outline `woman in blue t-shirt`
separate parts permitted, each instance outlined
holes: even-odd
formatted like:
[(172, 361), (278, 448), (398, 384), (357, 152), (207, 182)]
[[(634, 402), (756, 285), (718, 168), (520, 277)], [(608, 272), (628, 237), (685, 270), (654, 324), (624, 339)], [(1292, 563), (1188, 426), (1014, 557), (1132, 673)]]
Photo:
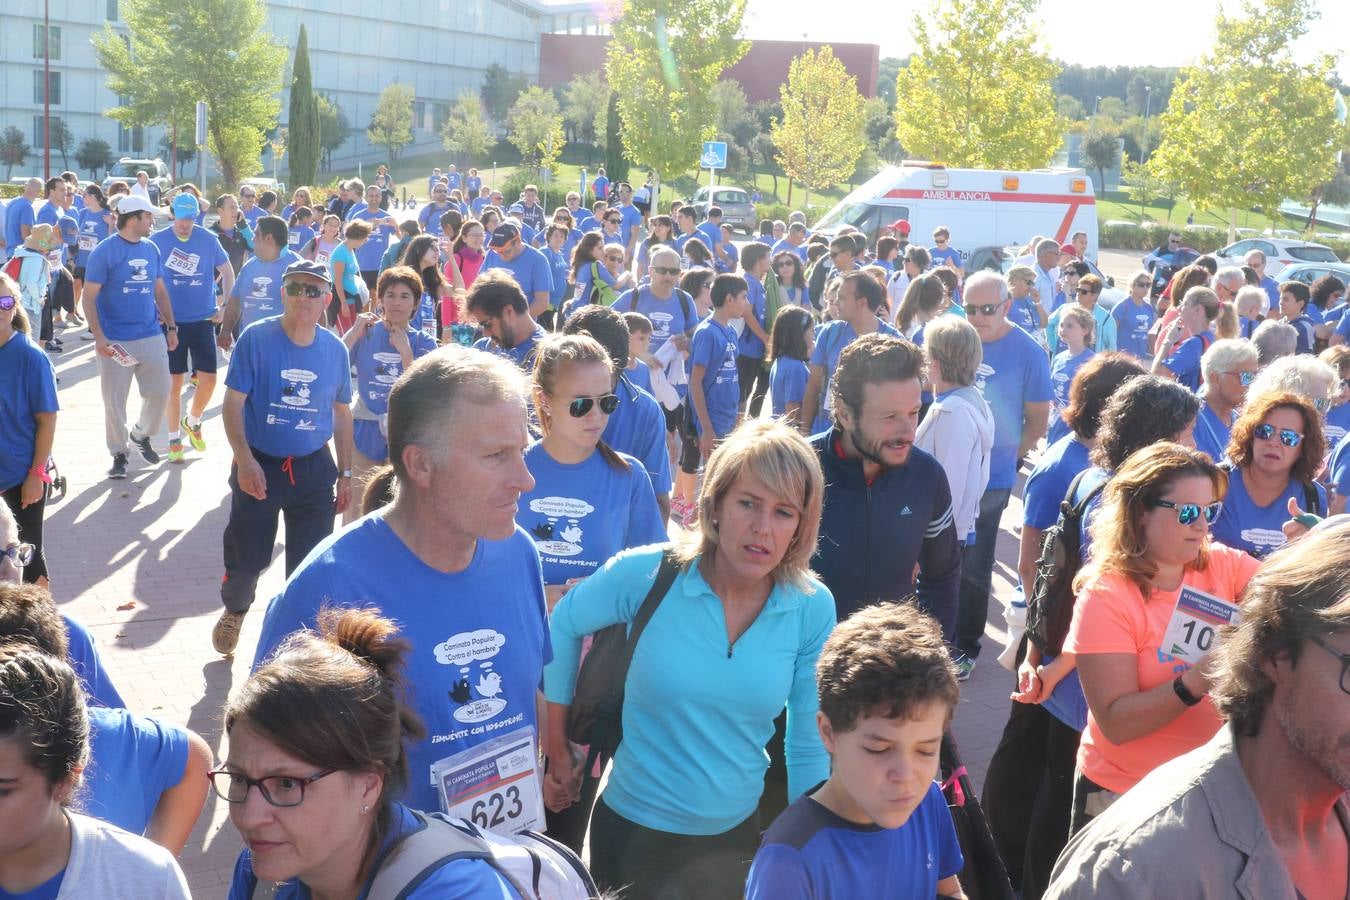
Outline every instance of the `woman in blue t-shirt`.
[[(1195, 286), (1188, 289), (1179, 308), (1179, 313), (1164, 333), (1160, 335), (1151, 369), (1152, 374), (1173, 378), (1193, 391), (1198, 390), (1202, 382), (1201, 357), (1216, 338), (1212, 329), (1222, 307), (1216, 294), (1207, 287)], [(1183, 338), (1188, 333), (1192, 336)]]
[(1272, 392), (1251, 395), (1233, 428), (1226, 453), (1233, 466), (1222, 510), (1211, 531), (1215, 540), (1260, 559), (1287, 542), (1286, 525), (1298, 511), (1324, 516), (1327, 511), (1326, 490), (1314, 480), (1328, 452), (1320, 414), (1308, 401), (1293, 393)]
[[(115, 223), (115, 218), (107, 206), (107, 200), (100, 186), (91, 184), (85, 189), (85, 207), (78, 212), (77, 219), (78, 233), (76, 254), (73, 267), (74, 291), (77, 298), (81, 296), (87, 260), (94, 247), (108, 236), (111, 228)], [(68, 315), (69, 324), (82, 325), (83, 320), (76, 311)]]
[[(774, 321), (771, 337), (770, 357), (772, 361), (770, 376), (770, 390), (773, 416), (796, 427), (809, 376), (809, 361), (814, 342), (814, 320), (808, 311), (799, 306), (784, 306)], [(795, 258), (795, 254), (779, 254)]]
[(649, 235), (639, 246), (634, 273), (635, 278), (641, 281), (648, 277), (648, 269), (652, 251), (658, 246), (676, 247), (673, 219), (666, 215), (657, 215), (650, 218), (649, 223)]
[(347, 222), (343, 227), (343, 240), (330, 252), (329, 263), (334, 291), (329, 310), (329, 324), (341, 335), (352, 328), (357, 317), (363, 310), (360, 269), (356, 253), (369, 239), (372, 229), (371, 225), (363, 220), (357, 219)]
[(1057, 327), (1057, 336), (1060, 344), (1064, 349), (1054, 356), (1051, 364), (1052, 408), (1047, 438), (1047, 445), (1052, 444), (1069, 433), (1071, 429), (1062, 416), (1069, 404), (1070, 388), (1076, 372), (1096, 353), (1092, 348), (1094, 336), (1095, 322), (1092, 313), (1076, 305), (1069, 305), (1061, 311)]

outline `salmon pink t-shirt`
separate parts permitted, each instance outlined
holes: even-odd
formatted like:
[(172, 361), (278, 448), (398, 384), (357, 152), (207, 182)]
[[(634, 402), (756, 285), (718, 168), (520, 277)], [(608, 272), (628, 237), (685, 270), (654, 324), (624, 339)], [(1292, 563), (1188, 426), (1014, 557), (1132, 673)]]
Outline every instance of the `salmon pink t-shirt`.
[[(1140, 692), (1170, 682), (1189, 668), (1190, 664), (1162, 651), (1163, 638), (1181, 590), (1153, 591), (1146, 602), (1135, 584), (1125, 577), (1107, 573), (1088, 584), (1078, 598), (1064, 650), (1080, 656), (1087, 654), (1135, 654)], [(1079, 749), (1078, 768), (1087, 778), (1109, 791), (1120, 793), (1128, 790), (1156, 767), (1206, 743), (1218, 730), (1222, 722), (1208, 696), (1152, 734), (1118, 745), (1107, 740), (1090, 711)], [(1224, 600), (1236, 600), (1259, 566), (1258, 561), (1242, 552), (1211, 542), (1208, 565), (1204, 571), (1187, 570), (1181, 583)]]

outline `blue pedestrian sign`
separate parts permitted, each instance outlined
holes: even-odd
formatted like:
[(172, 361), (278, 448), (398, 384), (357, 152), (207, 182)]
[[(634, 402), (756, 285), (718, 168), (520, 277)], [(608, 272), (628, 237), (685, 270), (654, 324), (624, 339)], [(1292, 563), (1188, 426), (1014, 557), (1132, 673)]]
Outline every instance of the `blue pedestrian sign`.
[(725, 169), (727, 162), (727, 143), (718, 141), (705, 141), (703, 145), (700, 167), (708, 169)]

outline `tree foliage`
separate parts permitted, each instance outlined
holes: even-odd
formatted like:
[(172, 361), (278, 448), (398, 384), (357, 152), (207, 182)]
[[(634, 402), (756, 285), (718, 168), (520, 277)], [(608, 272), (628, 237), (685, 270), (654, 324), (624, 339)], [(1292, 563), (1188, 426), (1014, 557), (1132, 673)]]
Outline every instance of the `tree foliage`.
[(897, 163), (903, 155), (903, 149), (896, 138), (892, 111), (880, 96), (864, 100), (865, 131), (868, 147), (875, 155), (878, 162), (889, 165)]
[(288, 134), (290, 159), (289, 164), (291, 181), (297, 186), (313, 184), (317, 179), (318, 166), (322, 151), (319, 107), (313, 89), (306, 27), (302, 22), (295, 51), (289, 102)]
[(350, 124), (344, 111), (328, 96), (320, 94), (316, 98), (319, 126), (321, 157), (324, 168), (331, 167), (332, 153), (341, 147), (348, 139)]
[(552, 93), (537, 86), (531, 86), (521, 93), (507, 114), (508, 140), (520, 152), (523, 165), (534, 169), (537, 175), (545, 170), (554, 171), (565, 142), (563, 130), (563, 118), (556, 98)]
[(388, 150), (390, 161), (397, 158), (402, 148), (412, 143), (413, 138), (412, 129), (413, 122), (412, 107), (415, 95), (412, 86), (396, 82), (385, 87), (381, 92), (366, 135), (371, 142)]
[(1036, 26), (1036, 0), (954, 0), (931, 15), (914, 18), (916, 51), (897, 78), (896, 135), (909, 153), (960, 167), (1028, 169), (1046, 165), (1060, 144), (1065, 123), (1057, 111), (1052, 83), (1059, 67), (1037, 49), (1043, 42)]
[(605, 130), (605, 120), (610, 91), (602, 72), (598, 70), (577, 76), (564, 87), (562, 106), (565, 126), (570, 132), (572, 141), (597, 146), (601, 140)]
[(109, 168), (116, 160), (112, 148), (108, 142), (98, 138), (85, 138), (78, 146), (75, 153), (76, 163), (81, 168), (89, 171), (93, 179), (97, 179), (100, 171)]
[(492, 63), (486, 69), (483, 83), (480, 93), (484, 108), (494, 121), (502, 123), (519, 96), (529, 85), (529, 79), (522, 74), (512, 73), (499, 63)]
[(196, 150), (192, 143), (193, 131), (184, 130), (180, 132), (176, 144), (172, 128), (161, 136), (157, 145), (161, 156), (165, 159), (171, 161), (175, 159), (180, 170), (174, 173), (175, 178), (181, 177), (182, 167), (196, 159)]
[(1105, 128), (1092, 128), (1083, 135), (1081, 148), (1084, 159), (1098, 172), (1098, 178), (1101, 189), (1105, 191), (1105, 170), (1113, 168), (1121, 163), (1121, 154), (1118, 136), (1112, 131)]
[(208, 103), (208, 140), (227, 185), (261, 170), (260, 154), (265, 134), (276, 125), (286, 53), (265, 30), (267, 6), (265, 0), (121, 0), (120, 13), (129, 30), (129, 40), (109, 26), (92, 39), (100, 63), (108, 72), (107, 87), (128, 100), (128, 105), (109, 110), (107, 114), (126, 125), (176, 125), (190, 133), (198, 99)]
[(12, 125), (5, 128), (0, 135), (0, 162), (6, 166), (6, 181), (11, 177), (12, 170), (15, 165), (23, 166), (26, 159), (31, 153), (31, 146), (26, 142), (23, 132), (18, 128)]
[(69, 169), (69, 155), (75, 145), (74, 137), (69, 127), (63, 119), (58, 117), (52, 117), (50, 121), (50, 144), (51, 150), (61, 155), (63, 169)]
[(452, 108), (441, 132), (444, 147), (450, 152), (461, 157), (464, 165), (471, 165), (494, 145), (491, 126), (487, 119), (480, 95), (472, 91), (466, 91), (461, 94)]
[(723, 71), (744, 56), (749, 44), (738, 39), (747, 0), (622, 0), (620, 14), (613, 24), (606, 68), (608, 80), (617, 97), (624, 151), (633, 162), (651, 168), (664, 182), (697, 167), (702, 143), (714, 134), (717, 114), (712, 91)]
[(864, 100), (858, 91), (855, 79), (835, 56), (828, 45), (818, 50), (808, 50), (790, 63), (787, 81), (780, 89), (783, 118), (775, 123), (770, 135), (778, 149), (777, 159), (787, 174), (811, 189), (825, 189), (849, 178), (866, 146)]
[(626, 181), (629, 173), (629, 164), (623, 142), (621, 120), (619, 115), (617, 94), (611, 92), (607, 106), (606, 113), (605, 164), (608, 179), (612, 182)]
[(1336, 120), (1334, 90), (1326, 83), (1333, 64), (1329, 56), (1303, 63), (1291, 45), (1308, 30), (1318, 14), (1313, 0), (1244, 0), (1237, 16), (1218, 14), (1216, 44), (1196, 65), (1183, 71), (1162, 118), (1162, 142), (1153, 155), (1161, 174), (1178, 185), (1196, 207), (1208, 210), (1257, 207), (1272, 218), (1283, 200), (1308, 197), (1315, 187), (1330, 180), (1335, 169), (1335, 151), (1342, 146), (1343, 128)]

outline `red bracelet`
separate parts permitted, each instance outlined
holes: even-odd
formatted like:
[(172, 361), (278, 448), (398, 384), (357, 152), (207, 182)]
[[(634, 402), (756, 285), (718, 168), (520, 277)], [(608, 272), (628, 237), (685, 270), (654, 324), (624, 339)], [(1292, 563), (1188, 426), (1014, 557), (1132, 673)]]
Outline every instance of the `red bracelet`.
[(37, 476), (44, 484), (51, 484), (53, 480), (45, 465), (34, 465), (29, 471), (30, 474)]

